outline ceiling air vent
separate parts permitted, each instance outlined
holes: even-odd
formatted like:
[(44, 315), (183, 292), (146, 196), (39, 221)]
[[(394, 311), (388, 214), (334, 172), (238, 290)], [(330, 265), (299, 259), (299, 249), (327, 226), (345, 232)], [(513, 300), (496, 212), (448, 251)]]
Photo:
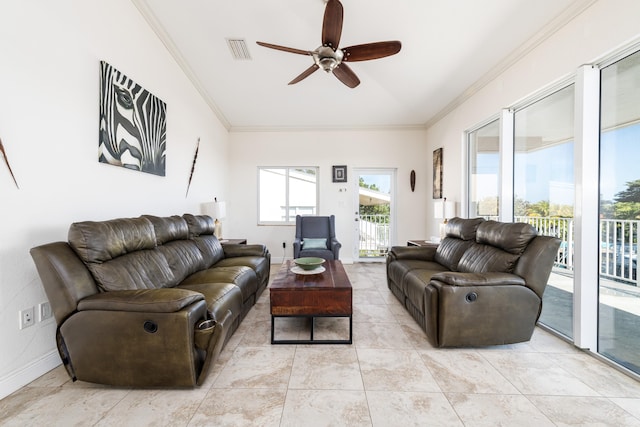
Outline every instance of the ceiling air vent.
[(226, 40), (231, 52), (234, 59), (237, 60), (251, 60), (251, 57), (248, 48), (244, 39), (239, 39), (227, 38)]

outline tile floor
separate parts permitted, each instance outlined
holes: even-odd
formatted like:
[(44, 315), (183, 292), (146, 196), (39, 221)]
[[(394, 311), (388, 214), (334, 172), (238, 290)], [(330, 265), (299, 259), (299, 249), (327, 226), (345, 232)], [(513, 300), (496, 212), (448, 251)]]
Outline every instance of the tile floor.
[[(57, 368), (0, 402), (0, 426), (206, 426), (438, 426), (543, 426), (585, 425), (640, 426), (640, 383), (538, 328), (529, 343), (506, 346), (472, 349), (434, 349), (427, 343), (423, 333), (387, 289), (383, 264), (355, 264), (345, 266), (354, 287), (354, 344), (324, 346), (270, 345), (270, 325), (268, 291), (264, 294), (227, 345), (203, 387), (186, 390), (133, 390), (70, 382), (63, 369)], [(344, 332), (345, 324), (339, 320), (326, 322), (328, 336)], [(278, 325), (278, 333), (296, 335), (301, 321)]]

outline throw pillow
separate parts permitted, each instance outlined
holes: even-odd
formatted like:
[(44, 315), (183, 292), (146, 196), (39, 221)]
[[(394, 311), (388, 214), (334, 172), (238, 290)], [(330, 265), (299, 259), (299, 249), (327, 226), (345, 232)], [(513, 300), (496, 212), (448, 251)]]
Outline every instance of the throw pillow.
[(327, 239), (317, 238), (304, 238), (303, 241), (302, 248), (305, 249), (327, 249)]

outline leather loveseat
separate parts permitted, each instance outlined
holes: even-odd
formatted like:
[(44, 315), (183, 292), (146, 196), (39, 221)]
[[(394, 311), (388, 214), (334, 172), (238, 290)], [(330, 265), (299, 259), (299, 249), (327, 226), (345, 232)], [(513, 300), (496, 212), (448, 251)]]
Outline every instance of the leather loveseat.
[(387, 280), (389, 288), (423, 329), (430, 343), (437, 347), (484, 346), (523, 342), (531, 338), (542, 308), (542, 298), (560, 243), (559, 239), (547, 236), (538, 236), (534, 227), (524, 223), (501, 223), (480, 218), (472, 219), (452, 218), (446, 226), (446, 236), (437, 247), (393, 247), (387, 256)]
[(71, 224), (68, 234), (68, 242), (55, 242), (32, 248), (31, 253), (58, 325), (56, 337), (59, 353), (71, 379), (121, 386), (149, 387), (166, 386), (183, 387), (201, 384), (224, 344), (267, 286), (270, 268), (270, 254), (263, 245), (222, 245), (213, 234), (214, 224), (210, 217), (186, 214), (182, 216), (160, 217), (146, 215), (136, 218), (127, 218), (96, 222), (87, 221)]

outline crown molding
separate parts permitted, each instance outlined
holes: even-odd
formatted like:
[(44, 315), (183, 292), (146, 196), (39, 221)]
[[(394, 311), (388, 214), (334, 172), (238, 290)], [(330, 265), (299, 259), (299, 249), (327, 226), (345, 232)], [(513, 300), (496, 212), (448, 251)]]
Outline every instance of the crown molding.
[(150, 8), (145, 0), (131, 0), (134, 5), (164, 45), (170, 54), (204, 100), (228, 132), (231, 128), (231, 124), (214, 101), (210, 96), (196, 75), (182, 55), (179, 49)]
[(415, 131), (425, 131), (426, 127), (422, 124), (410, 124), (406, 125), (391, 125), (369, 126), (355, 126), (341, 125), (305, 126), (233, 126), (229, 129), (229, 133), (267, 132), (333, 132), (337, 131), (341, 132), (354, 131)]
[(506, 57), (458, 96), (423, 125), (428, 129), (457, 108), (463, 104), (487, 85), (523, 58), (541, 44), (547, 40), (554, 34), (598, 1), (599, 0), (577, 0), (570, 5), (554, 19), (545, 25), (542, 29), (513, 51)]

